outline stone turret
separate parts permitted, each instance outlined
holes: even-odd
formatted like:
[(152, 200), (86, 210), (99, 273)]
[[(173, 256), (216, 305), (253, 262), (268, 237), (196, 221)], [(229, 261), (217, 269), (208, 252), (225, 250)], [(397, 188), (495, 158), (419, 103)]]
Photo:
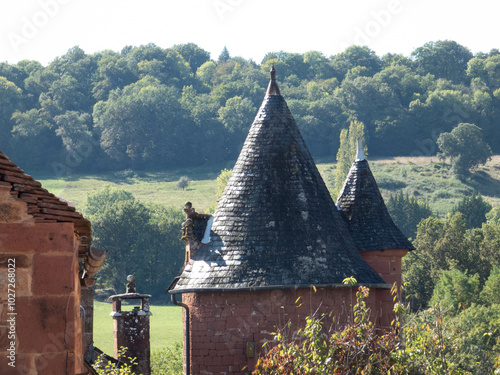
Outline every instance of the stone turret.
[[(210, 221), (185, 220), (185, 243), (194, 241), (197, 223), (201, 226), (206, 240), (196, 242), (199, 246), (169, 289), (170, 293), (183, 295), (183, 301), (190, 311), (190, 354), (192, 373), (218, 374), (222, 373), (241, 374), (251, 372), (264, 342), (272, 340), (271, 333), (289, 320), (297, 330), (304, 322), (305, 317), (315, 311), (336, 314), (338, 325), (349, 320), (349, 301), (353, 301), (356, 289), (344, 285), (342, 280), (351, 276), (374, 290), (368, 304), (373, 307), (374, 315), (380, 311), (376, 297), (379, 290), (386, 290), (390, 287), (363, 259), (323, 180), (320, 175), (276, 82), (276, 73), (273, 67), (267, 93), (253, 123), (230, 178)], [(296, 302), (299, 298), (304, 302), (299, 306)]]
[(384, 281), (391, 284), (395, 282), (401, 287), (401, 259), (409, 251), (415, 249), (411, 243), (394, 223), (388, 211), (371, 170), (362, 150), (361, 138), (358, 142), (358, 152), (337, 200), (337, 206), (341, 213), (360, 253), (370, 266), (377, 271)]

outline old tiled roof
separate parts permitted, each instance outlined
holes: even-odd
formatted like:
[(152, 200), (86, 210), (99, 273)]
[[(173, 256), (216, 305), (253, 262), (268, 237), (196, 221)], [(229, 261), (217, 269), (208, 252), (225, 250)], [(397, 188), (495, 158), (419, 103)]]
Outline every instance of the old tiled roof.
[(367, 160), (362, 156), (361, 160), (357, 159), (353, 164), (338, 198), (337, 205), (341, 211), (343, 217), (346, 222), (358, 249), (368, 251), (374, 250), (397, 249), (415, 249), (411, 243), (396, 226), (389, 214), (374, 177), (369, 167)]
[(91, 229), (90, 221), (84, 218), (81, 213), (75, 211), (75, 208), (69, 202), (57, 197), (42, 187), (40, 182), (34, 180), (32, 176), (28, 175), (0, 151), (0, 188), (6, 189), (10, 189), (10, 193), (13, 198), (27, 203), (27, 214), (33, 217), (35, 222), (45, 222), (49, 223), (60, 222), (73, 222), (75, 227), (75, 231), (80, 235), (84, 237), (80, 252), (86, 251), (86, 247), (90, 241)]
[(298, 287), (339, 284), (347, 277), (354, 276), (360, 284), (385, 284), (379, 276), (361, 257), (318, 171), (284, 99), (272, 79), (266, 96), (253, 123), (228, 183), (215, 211), (210, 234), (210, 241), (199, 249), (185, 268), (172, 292), (202, 291), (207, 290), (285, 287)]

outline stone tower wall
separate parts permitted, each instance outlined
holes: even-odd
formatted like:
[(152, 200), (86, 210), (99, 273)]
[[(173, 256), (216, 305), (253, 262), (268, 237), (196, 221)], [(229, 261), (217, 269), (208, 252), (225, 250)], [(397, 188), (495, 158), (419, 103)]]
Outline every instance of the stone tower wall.
[[(332, 318), (325, 318), (325, 326), (340, 328), (352, 319), (352, 307), (356, 302), (356, 288), (339, 287), (341, 288), (322, 289), (318, 288), (316, 292), (312, 289), (253, 291), (214, 293), (209, 292), (183, 294), (183, 301), (190, 308), (191, 374), (230, 374), (241, 375), (251, 373), (259, 356), (265, 352), (264, 342), (273, 341), (274, 333), (278, 328), (285, 329), (291, 334), (304, 326), (306, 316), (334, 313), (335, 323)], [(371, 310), (371, 319), (377, 324), (386, 323), (379, 318), (392, 313), (393, 305), (388, 303), (393, 301), (388, 290), (380, 289), (372, 289), (366, 302)], [(292, 323), (290, 328), (286, 328), (288, 321)]]

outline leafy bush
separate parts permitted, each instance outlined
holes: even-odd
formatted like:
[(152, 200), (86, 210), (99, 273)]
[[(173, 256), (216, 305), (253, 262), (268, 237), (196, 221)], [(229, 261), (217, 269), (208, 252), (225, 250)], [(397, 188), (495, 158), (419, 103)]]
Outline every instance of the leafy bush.
[(113, 176), (119, 179), (136, 178), (138, 177), (138, 176), (136, 172), (135, 172), (131, 169), (125, 169), (125, 170), (114, 172)]
[[(500, 304), (495, 304), (490, 306), (474, 305), (462, 312), (454, 318), (455, 328), (459, 333), (457, 339), (459, 349), (455, 360), (461, 368), (475, 375), (492, 374), (495, 367), (495, 363), (499, 357), (495, 358), (494, 353), (500, 353)], [(500, 373), (497, 369), (496, 374)]]
[(486, 214), (486, 218), (488, 223), (496, 224), (500, 224), (500, 206), (495, 206)]
[(458, 330), (453, 320), (447, 317), (447, 312), (443, 310), (439, 304), (433, 307), (411, 316), (410, 317), (402, 332), (402, 345), (404, 349), (397, 367), (399, 371), (393, 372), (396, 374), (428, 374), (445, 375), (452, 374), (456, 375), (463, 374), (471, 374), (459, 368), (456, 359), (457, 353), (460, 353), (461, 348), (458, 341), (461, 333)]
[(485, 283), (480, 295), (482, 303), (486, 305), (500, 304), (500, 266), (494, 266), (488, 278)]
[(179, 180), (178, 180), (176, 185), (177, 187), (178, 188), (184, 190), (187, 186), (188, 188), (189, 182), (190, 184), (190, 179), (186, 176), (181, 176)]
[(315, 317), (307, 317), (305, 328), (298, 331), (296, 335), (291, 339), (281, 332), (277, 333), (275, 338), (277, 343), (264, 357), (259, 359), (253, 375), (297, 374), (386, 374), (396, 362), (396, 357), (392, 355), (396, 350), (398, 341), (397, 329), (400, 323), (396, 320), (392, 329), (382, 333), (368, 320), (369, 310), (366, 306), (365, 299), (369, 292), (368, 288), (360, 286), (356, 295), (358, 303), (353, 307), (354, 323), (347, 325), (341, 332), (333, 332), (329, 337), (324, 331), (323, 323), (327, 316)]
[(457, 269), (453, 269), (449, 271), (442, 271), (439, 282), (436, 284), (430, 304), (434, 305), (439, 302), (442, 307), (454, 315), (459, 309), (464, 309), (469, 307), (478, 300), (480, 290), (479, 275), (477, 274), (469, 276), (464, 272)]
[(160, 350), (156, 350), (152, 352), (151, 357), (151, 371), (152, 375), (183, 375), (183, 348), (182, 343), (177, 342), (173, 348), (165, 348)]
[[(291, 336), (278, 331), (275, 337), (276, 344), (266, 355), (259, 359), (253, 375), (318, 374), (389, 374), (414, 375), (418, 374), (447, 375), (499, 374), (500, 356), (496, 355), (500, 349), (500, 304), (489, 307), (474, 305), (452, 318), (439, 302), (433, 307), (414, 314), (406, 314), (406, 308), (399, 302), (395, 303), (396, 318), (391, 327), (383, 331), (377, 330), (368, 319), (369, 310), (364, 301), (368, 293), (368, 288), (360, 287), (357, 293), (357, 302), (353, 309), (354, 323), (348, 325), (340, 331), (327, 334), (323, 326), (325, 315), (320, 318), (307, 317), (305, 327)], [(394, 287), (392, 291), (395, 296), (396, 292)]]
[(104, 354), (99, 355), (95, 362), (93, 366), (94, 370), (100, 375), (136, 375), (133, 371), (133, 366), (137, 364), (136, 359), (131, 357), (126, 357), (126, 353), (129, 348), (121, 347), (118, 353), (119, 358), (125, 358), (129, 361), (125, 362), (112, 363), (107, 360)]

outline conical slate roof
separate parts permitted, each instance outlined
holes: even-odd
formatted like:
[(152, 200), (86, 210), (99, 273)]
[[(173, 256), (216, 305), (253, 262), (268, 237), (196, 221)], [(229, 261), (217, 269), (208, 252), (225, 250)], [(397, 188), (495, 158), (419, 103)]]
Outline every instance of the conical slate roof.
[(318, 171), (284, 99), (280, 94), (273, 73), (267, 94), (255, 118), (231, 176), (214, 214), (210, 234), (210, 241), (199, 249), (185, 268), (172, 292), (205, 291), (215, 289), (254, 289), (280, 287), (300, 287), (339, 284), (347, 277), (354, 276), (360, 284), (384, 284), (383, 280), (361, 257)]
[(412, 250), (415, 248), (394, 223), (389, 213), (382, 197), (375, 179), (363, 154), (359, 142), (358, 145), (358, 155), (351, 168), (337, 201), (337, 205), (359, 250), (366, 251), (392, 249), (405, 249)]

